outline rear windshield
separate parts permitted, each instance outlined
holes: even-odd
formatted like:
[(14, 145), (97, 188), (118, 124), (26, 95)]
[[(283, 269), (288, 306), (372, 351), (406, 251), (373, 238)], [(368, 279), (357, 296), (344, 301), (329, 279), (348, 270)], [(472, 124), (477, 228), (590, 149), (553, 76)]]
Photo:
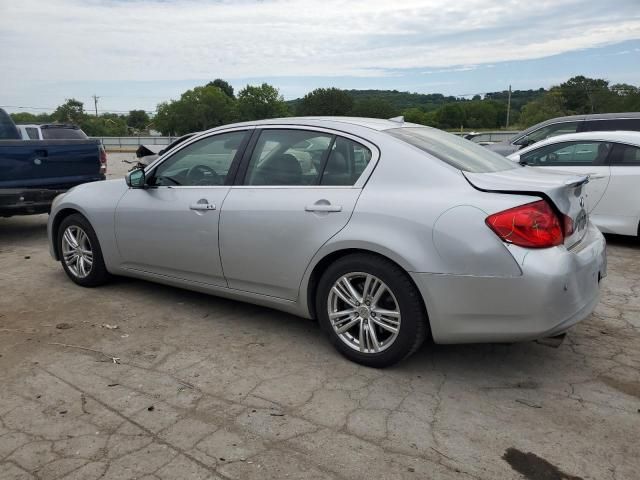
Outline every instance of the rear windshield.
[(43, 139), (55, 140), (56, 139), (88, 139), (87, 135), (80, 129), (78, 129), (67, 127), (42, 127), (42, 133)]
[(405, 127), (386, 130), (385, 132), (418, 148), (432, 155), (458, 169), (468, 172), (481, 173), (501, 171), (517, 168), (518, 164), (473, 142), (438, 129), (427, 127)]

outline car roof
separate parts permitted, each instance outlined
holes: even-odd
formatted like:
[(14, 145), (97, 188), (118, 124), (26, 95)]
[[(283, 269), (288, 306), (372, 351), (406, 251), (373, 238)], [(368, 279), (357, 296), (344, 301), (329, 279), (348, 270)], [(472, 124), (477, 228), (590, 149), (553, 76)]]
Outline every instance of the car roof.
[(624, 112), (620, 113), (585, 114), (581, 115), (566, 116), (553, 118), (536, 124), (521, 132), (524, 135), (550, 124), (568, 122), (572, 121), (599, 120), (626, 119), (640, 119), (640, 112)]
[(640, 132), (634, 131), (593, 131), (586, 132), (567, 134), (550, 137), (544, 140), (540, 141), (513, 153), (513, 155), (519, 155), (525, 152), (531, 151), (546, 145), (572, 141), (600, 141), (622, 143), (640, 146)]
[(391, 120), (375, 118), (332, 116), (309, 116), (307, 117), (287, 117), (252, 121), (225, 125), (216, 129), (224, 129), (239, 126), (254, 126), (278, 124), (279, 125), (297, 125), (327, 127), (335, 126), (335, 124), (345, 124), (368, 128), (374, 130), (381, 131), (395, 128), (408, 127), (425, 127), (424, 125), (416, 124), (399, 120)]

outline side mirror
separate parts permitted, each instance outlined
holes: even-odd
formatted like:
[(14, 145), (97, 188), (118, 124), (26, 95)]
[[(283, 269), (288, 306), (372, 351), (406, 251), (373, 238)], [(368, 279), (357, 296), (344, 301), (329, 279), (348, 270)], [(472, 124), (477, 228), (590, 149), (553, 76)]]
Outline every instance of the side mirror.
[(127, 173), (126, 177), (125, 177), (127, 185), (131, 188), (144, 188), (146, 182), (145, 173), (143, 169), (137, 169), (131, 171)]

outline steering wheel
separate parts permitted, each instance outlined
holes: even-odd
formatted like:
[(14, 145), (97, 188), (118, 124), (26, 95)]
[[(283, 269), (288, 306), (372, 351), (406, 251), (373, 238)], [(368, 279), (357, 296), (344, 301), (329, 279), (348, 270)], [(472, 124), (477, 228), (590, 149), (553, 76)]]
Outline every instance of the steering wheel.
[(219, 184), (219, 175), (210, 167), (206, 165), (199, 164), (192, 167), (187, 171), (187, 177), (190, 181), (196, 185), (215, 185)]
[(552, 163), (558, 162), (559, 158), (558, 154), (553, 152), (552, 152), (548, 154), (546, 158), (546, 162), (554, 162)]

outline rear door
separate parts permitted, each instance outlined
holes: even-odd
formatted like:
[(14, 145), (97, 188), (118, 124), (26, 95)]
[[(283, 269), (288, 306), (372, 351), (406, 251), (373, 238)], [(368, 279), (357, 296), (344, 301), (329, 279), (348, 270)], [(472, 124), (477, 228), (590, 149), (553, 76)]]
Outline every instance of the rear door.
[(587, 212), (591, 213), (595, 209), (607, 190), (610, 179), (610, 168), (606, 162), (613, 145), (611, 142), (597, 141), (585, 141), (581, 142), (569, 141), (545, 145), (527, 152), (520, 155), (520, 161), (530, 166), (577, 174), (589, 174), (589, 181), (585, 188), (585, 199)]
[(378, 157), (377, 149), (363, 140), (330, 130), (288, 126), (284, 127), (267, 127), (255, 132), (252, 146), (243, 159), (239, 184), (233, 186), (223, 205), (220, 224), (220, 243), (222, 263), (226, 279), (230, 288), (292, 300), (296, 299), (303, 274), (313, 256), (323, 244), (342, 229), (348, 222), (365, 181)]
[(599, 227), (605, 232), (629, 235), (640, 235), (639, 229), (640, 217), (640, 147), (626, 144), (615, 144), (609, 156), (610, 173), (610, 180), (606, 193), (593, 212), (594, 219)]

